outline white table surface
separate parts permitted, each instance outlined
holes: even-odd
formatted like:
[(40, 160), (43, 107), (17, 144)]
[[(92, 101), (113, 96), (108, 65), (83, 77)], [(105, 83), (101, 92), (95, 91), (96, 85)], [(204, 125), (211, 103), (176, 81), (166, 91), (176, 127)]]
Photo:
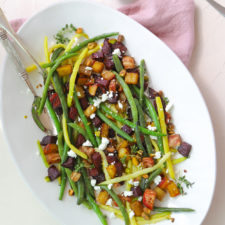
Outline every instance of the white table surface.
[[(196, 6), (196, 38), (195, 47), (192, 58), (191, 63), (189, 68), (203, 95), (208, 106), (214, 126), (217, 149), (217, 183), (214, 197), (211, 208), (203, 224), (204, 225), (221, 225), (225, 224), (225, 196), (224, 192), (225, 188), (225, 181), (223, 171), (225, 171), (225, 164), (223, 161), (225, 158), (225, 102), (225, 18), (219, 14), (204, 0), (195, 0)], [(56, 220), (40, 203), (32, 194), (20, 175), (8, 152), (8, 148), (0, 130), (0, 225), (41, 225), (56, 225), (60, 224)], [(13, 19), (26, 16), (27, 18), (40, 9), (56, 1), (50, 0), (0, 0), (0, 5), (9, 19)], [(116, 8), (133, 0), (93, 0)], [(5, 53), (0, 45), (0, 66)], [(225, 4), (225, 0), (221, 0), (217, 2)]]

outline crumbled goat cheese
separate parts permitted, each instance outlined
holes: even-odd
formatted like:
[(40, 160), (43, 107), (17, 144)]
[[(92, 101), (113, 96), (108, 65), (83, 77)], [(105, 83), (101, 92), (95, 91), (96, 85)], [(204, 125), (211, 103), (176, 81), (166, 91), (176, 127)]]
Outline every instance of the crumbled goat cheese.
[(100, 186), (94, 186), (94, 190), (99, 191), (101, 190)]
[(103, 136), (101, 143), (98, 148), (98, 149), (102, 151), (106, 149), (106, 148), (109, 143), (109, 139), (108, 139), (104, 137)]
[(81, 120), (80, 116), (79, 118), (78, 116), (78, 122), (82, 121)]
[(112, 52), (113, 56), (114, 54), (120, 57), (121, 56), (121, 52), (119, 48), (117, 48)]
[(114, 156), (114, 154), (113, 153), (109, 153), (108, 156)]
[(113, 91), (110, 91), (108, 97), (111, 98), (113, 97)]
[(99, 107), (100, 103), (101, 105), (102, 100), (100, 98), (96, 98), (93, 100), (94, 104), (95, 107)]
[(159, 175), (154, 179), (154, 182), (157, 186), (161, 181), (162, 180), (160, 175)]
[(111, 212), (109, 216), (111, 220), (112, 219), (115, 218), (115, 213), (113, 212)]
[(90, 119), (94, 119), (96, 115), (94, 113), (90, 115)]
[(136, 188), (139, 184), (139, 181), (134, 181), (133, 184)]
[(77, 92), (77, 96), (80, 97), (81, 95), (81, 93), (79, 92)]
[(92, 147), (92, 145), (90, 141), (89, 140), (85, 141), (82, 145), (83, 146)]
[(159, 151), (155, 153), (154, 159), (158, 159), (161, 158), (161, 151), (160, 153)]
[(151, 131), (155, 131), (156, 129), (156, 127), (151, 127), (153, 126), (149, 125), (146, 127)]
[(121, 109), (123, 109), (123, 105), (119, 100), (118, 102), (118, 107)]
[(155, 136), (150, 135), (151, 139), (157, 140), (157, 137)]
[(91, 186), (95, 187), (93, 186), (95, 186), (97, 181), (95, 180), (97, 179), (91, 179)]
[(129, 213), (129, 217), (131, 218), (134, 217), (135, 213), (131, 210)]
[(139, 198), (138, 196), (138, 201), (142, 201), (143, 197), (141, 195)]
[(104, 102), (109, 98), (108, 93), (103, 93), (105, 94), (102, 94), (101, 98), (102, 96), (102, 102)]
[(108, 189), (111, 189), (113, 185), (114, 184), (109, 184), (108, 187)]
[(130, 196), (134, 195), (133, 194), (133, 191), (124, 191), (124, 195), (125, 197)]
[(166, 106), (165, 110), (168, 112), (172, 109), (173, 105), (170, 101)]
[(90, 67), (87, 67), (89, 66), (85, 67), (85, 70), (88, 70), (90, 71), (94, 68)]
[(73, 158), (76, 158), (77, 156), (75, 152), (71, 150), (67, 152), (67, 155)]
[(133, 180), (132, 179), (127, 182), (132, 185), (133, 185)]
[(112, 199), (111, 198), (107, 200), (106, 205), (111, 206), (112, 206)]

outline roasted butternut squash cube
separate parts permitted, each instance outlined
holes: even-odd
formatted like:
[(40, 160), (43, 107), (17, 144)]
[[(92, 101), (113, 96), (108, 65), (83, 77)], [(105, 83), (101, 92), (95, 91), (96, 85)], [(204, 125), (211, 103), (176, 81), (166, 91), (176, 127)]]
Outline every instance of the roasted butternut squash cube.
[(124, 68), (127, 69), (134, 69), (135, 67), (135, 61), (133, 57), (128, 56), (124, 56), (122, 59), (122, 63)]
[(139, 77), (138, 73), (126, 73), (125, 80), (126, 83), (129, 84), (137, 84), (138, 82)]
[(94, 105), (89, 105), (84, 112), (85, 116), (90, 117), (90, 115), (94, 113), (97, 109)]
[(101, 73), (103, 71), (104, 65), (102, 62), (97, 61), (96, 60), (92, 66), (93, 70), (93, 72), (97, 73)]
[(72, 72), (72, 66), (69, 64), (65, 65), (63, 65), (57, 68), (56, 70), (59, 76), (61, 77), (70, 75)]
[(108, 70), (103, 70), (103, 73), (102, 71), (101, 76), (106, 80), (112, 80), (115, 76), (116, 75), (112, 72)]
[(98, 85), (96, 84), (92, 84), (94, 85), (90, 85), (89, 88), (89, 94), (93, 96), (95, 96), (96, 92), (98, 88)]
[(83, 88), (80, 86), (78, 85), (75, 87), (78, 98), (84, 98), (85, 97), (85, 93)]

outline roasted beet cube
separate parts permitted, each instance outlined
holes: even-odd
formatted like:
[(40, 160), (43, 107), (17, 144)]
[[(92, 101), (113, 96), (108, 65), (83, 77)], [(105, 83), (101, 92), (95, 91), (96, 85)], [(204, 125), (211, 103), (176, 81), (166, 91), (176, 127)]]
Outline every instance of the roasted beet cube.
[(75, 158), (71, 157), (68, 157), (66, 161), (62, 164), (61, 163), (62, 166), (71, 170), (73, 170), (75, 165)]
[(62, 106), (61, 105), (60, 99), (57, 93), (55, 93), (51, 95), (49, 100), (50, 100), (51, 103), (53, 107), (53, 109), (55, 109)]
[(107, 158), (107, 162), (110, 164), (118, 161), (118, 158), (114, 155), (109, 155), (105, 158)]
[(76, 141), (76, 144), (75, 144), (78, 149), (80, 146), (82, 146), (82, 144), (86, 141), (85, 137), (81, 134), (79, 134)]
[(56, 144), (57, 140), (57, 136), (54, 136), (48, 135), (44, 137), (43, 138), (40, 144), (43, 146), (46, 146), (48, 144)]
[(106, 69), (111, 70), (115, 68), (115, 65), (113, 61), (112, 56), (108, 56), (104, 58), (104, 62)]
[(119, 97), (118, 93), (113, 93), (113, 96), (110, 98), (108, 100), (109, 103), (113, 104), (117, 103), (117, 102), (119, 98)]
[(109, 128), (108, 137), (110, 138), (114, 138), (115, 136), (115, 131), (111, 128)]
[(116, 43), (112, 45), (112, 49), (115, 50), (115, 49), (119, 49), (122, 55), (124, 55), (126, 53), (127, 49), (124, 44), (120, 42), (116, 42)]
[(93, 169), (89, 169), (88, 172), (89, 176), (95, 177), (99, 175), (99, 170), (96, 168), (91, 168)]
[(101, 119), (97, 116), (95, 116), (93, 120), (92, 118), (92, 122), (95, 127), (100, 127), (100, 126), (102, 123)]
[(102, 161), (100, 153), (96, 152), (91, 156), (91, 158), (93, 163), (96, 168), (101, 168)]
[(79, 99), (82, 109), (85, 110), (89, 105), (88, 101), (86, 97)]
[(56, 92), (53, 90), (48, 90), (47, 95), (48, 93), (48, 97), (50, 100), (50, 97)]
[(123, 164), (119, 161), (115, 163), (116, 170), (117, 176), (122, 176), (123, 171), (124, 169)]
[(103, 43), (102, 50), (102, 51), (105, 57), (106, 56), (111, 55), (112, 51), (112, 48), (110, 43), (109, 43), (107, 38), (106, 38)]
[(93, 177), (95, 180), (96, 178), (97, 184), (102, 182), (105, 181), (105, 177), (104, 173), (101, 173), (97, 176)]
[(99, 51), (92, 54), (92, 59), (98, 61), (103, 61), (104, 57), (103, 52), (101, 51)]
[(178, 152), (185, 157), (189, 157), (190, 152), (192, 147), (192, 145), (190, 145), (190, 144), (186, 142), (182, 142), (180, 146), (178, 148)]
[(142, 194), (143, 194), (141, 189), (140, 186), (136, 186), (138, 187), (133, 187), (132, 186), (131, 191), (133, 191), (133, 196), (136, 197), (142, 196)]
[(154, 89), (150, 88), (148, 90), (148, 94), (150, 95), (148, 95), (150, 99), (155, 99), (155, 97), (159, 96), (158, 91), (157, 93)]
[(100, 86), (104, 86), (102, 87), (107, 88), (109, 84), (109, 81), (104, 79), (101, 77), (96, 77), (95, 82), (96, 83)]
[(132, 69), (127, 69), (127, 72), (130, 73), (138, 73), (139, 75), (139, 67), (136, 67)]
[(120, 129), (122, 130), (128, 134), (129, 135), (131, 135), (133, 132), (132, 128), (126, 125), (125, 125)]
[(78, 113), (77, 109), (73, 106), (71, 108), (70, 106), (69, 113), (69, 117), (73, 122), (75, 120), (78, 115)]
[(50, 179), (52, 181), (59, 177), (60, 175), (60, 173), (56, 166), (52, 165), (48, 168), (48, 176)]

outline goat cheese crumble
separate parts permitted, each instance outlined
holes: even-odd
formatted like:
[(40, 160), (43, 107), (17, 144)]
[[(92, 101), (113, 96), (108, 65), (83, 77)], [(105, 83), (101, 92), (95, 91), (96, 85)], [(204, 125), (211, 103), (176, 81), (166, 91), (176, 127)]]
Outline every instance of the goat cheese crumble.
[(121, 56), (121, 52), (119, 48), (117, 48), (112, 52), (113, 56), (114, 54), (120, 57)]
[(76, 158), (77, 156), (75, 152), (71, 150), (67, 152), (67, 155), (73, 158)]
[(103, 136), (101, 143), (98, 148), (98, 149), (102, 151), (106, 149), (106, 148), (109, 143), (109, 139), (108, 139), (104, 137)]
[(159, 184), (161, 181), (162, 180), (160, 175), (159, 175), (154, 179), (154, 183), (157, 185), (159, 185)]
[(89, 140), (85, 141), (82, 145), (83, 146), (92, 147), (92, 145), (90, 141)]

